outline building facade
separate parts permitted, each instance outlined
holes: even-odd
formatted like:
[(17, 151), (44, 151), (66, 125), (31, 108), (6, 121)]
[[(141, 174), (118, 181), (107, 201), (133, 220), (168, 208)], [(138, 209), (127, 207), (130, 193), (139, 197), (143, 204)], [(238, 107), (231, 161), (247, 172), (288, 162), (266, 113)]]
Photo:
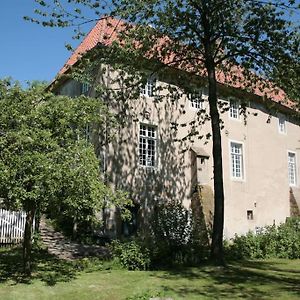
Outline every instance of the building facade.
[[(118, 129), (115, 139), (104, 146), (94, 147), (101, 158), (107, 182), (115, 188), (120, 188), (129, 192), (136, 205), (134, 210), (139, 226), (147, 226), (147, 220), (154, 207), (168, 201), (178, 201), (188, 208), (193, 208), (199, 201), (207, 226), (211, 223), (213, 211), (213, 171), (212, 146), (207, 89), (202, 85), (194, 85), (188, 93), (175, 78), (177, 71), (172, 70), (172, 75), (166, 74), (155, 76), (151, 75), (141, 87), (135, 100), (129, 100), (124, 111), (124, 103), (111, 98), (106, 100), (113, 111), (122, 113), (123, 123)], [(240, 91), (230, 91), (225, 85), (220, 88), (220, 111), (222, 122), (222, 147), (225, 202), (225, 213), (224, 236), (231, 239), (235, 234), (243, 234), (250, 230), (255, 231), (266, 225), (279, 224), (291, 216), (299, 214), (300, 202), (300, 125), (294, 111), (287, 106), (266, 100), (259, 96)], [(96, 96), (95, 90), (87, 85), (83, 85), (71, 79), (60, 81), (59, 79), (52, 84), (52, 89), (58, 94), (73, 96), (87, 93), (92, 96)], [(109, 209), (105, 214), (107, 233), (112, 235), (126, 233), (131, 230), (120, 223), (117, 210)], [(118, 84), (118, 80), (106, 80), (110, 78), (118, 79), (119, 72), (107, 66), (102, 65), (93, 85), (100, 84), (106, 88), (115, 88)], [(83, 43), (88, 43), (92, 36), (88, 36)], [(93, 136), (96, 145), (98, 136)], [(88, 50), (93, 47), (84, 45)]]

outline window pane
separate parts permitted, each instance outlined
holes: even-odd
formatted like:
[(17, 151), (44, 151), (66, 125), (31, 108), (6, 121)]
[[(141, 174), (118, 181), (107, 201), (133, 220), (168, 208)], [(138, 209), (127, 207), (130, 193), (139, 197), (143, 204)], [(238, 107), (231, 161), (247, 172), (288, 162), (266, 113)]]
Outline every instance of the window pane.
[(236, 101), (231, 100), (230, 102), (230, 106), (229, 111), (230, 118), (237, 119), (239, 119), (239, 110), (240, 106), (238, 102)]
[(152, 97), (154, 96), (154, 94), (156, 83), (156, 79), (151, 77), (149, 78), (148, 78), (145, 85), (141, 87), (141, 94), (145, 96)]
[(191, 107), (197, 109), (201, 109), (203, 108), (203, 104), (202, 93), (201, 91), (199, 91), (189, 94), (189, 98), (190, 104)]
[(296, 164), (296, 157), (295, 153), (289, 152), (288, 155), (288, 170), (289, 184), (292, 185), (296, 185), (296, 179), (297, 181), (296, 174), (296, 169), (297, 171)]
[(242, 144), (231, 142), (230, 146), (231, 156), (231, 163), (232, 177), (237, 178), (243, 178), (243, 161)]
[(140, 165), (146, 166), (149, 167), (154, 167), (156, 163), (155, 164), (156, 156), (156, 128), (152, 126), (141, 124), (140, 126), (140, 130), (139, 151), (139, 161)]
[(279, 132), (281, 133), (285, 133), (286, 131), (286, 125), (285, 120), (281, 115), (278, 120), (279, 124), (278, 122), (279, 126)]

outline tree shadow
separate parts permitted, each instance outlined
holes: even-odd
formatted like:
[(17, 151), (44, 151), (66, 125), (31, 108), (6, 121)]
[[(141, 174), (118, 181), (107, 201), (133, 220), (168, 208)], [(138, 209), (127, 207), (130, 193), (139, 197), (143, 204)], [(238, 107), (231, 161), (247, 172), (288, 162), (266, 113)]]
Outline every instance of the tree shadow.
[[(208, 153), (211, 141), (207, 140), (204, 133), (199, 137), (195, 137), (194, 131), (198, 128), (202, 132), (208, 132), (203, 123), (205, 112), (192, 110), (187, 97), (181, 99), (182, 89), (175, 89), (172, 76), (160, 73), (160, 77), (165, 82), (163, 86), (153, 97), (146, 97), (139, 94), (139, 88), (135, 87), (120, 91), (120, 95), (113, 97), (109, 94), (103, 98), (110, 99), (109, 105), (113, 111), (117, 112), (121, 120), (118, 128), (113, 130), (116, 138), (103, 146), (99, 141), (106, 140), (98, 137), (98, 133), (93, 137), (96, 152), (102, 162), (106, 182), (117, 190), (126, 190), (138, 208), (137, 217), (137, 228), (147, 234), (150, 228), (151, 216), (157, 207), (172, 201), (182, 203), (186, 208), (190, 208), (191, 201), (197, 181), (196, 174), (190, 174), (194, 166), (191, 157), (191, 146), (195, 144), (203, 147)], [(140, 152), (144, 153), (141, 146), (140, 130), (141, 126), (154, 127), (155, 135), (155, 157), (153, 165), (149, 166), (142, 161)], [(107, 210), (103, 215), (105, 231), (108, 236), (122, 236), (122, 222), (118, 211)], [(123, 87), (121, 83), (125, 80), (120, 74), (112, 71), (100, 75), (99, 82), (106, 82), (104, 78), (109, 77), (111, 86)], [(212, 174), (208, 171), (207, 178), (209, 178), (207, 185), (212, 183)], [(211, 170), (212, 161), (208, 159), (208, 166), (207, 170)], [(169, 93), (164, 93), (171, 88), (175, 90)], [(177, 128), (181, 128), (179, 134)]]
[(47, 285), (52, 286), (59, 282), (67, 282), (76, 278), (77, 273), (82, 270), (82, 266), (74, 261), (68, 261), (59, 259), (44, 250), (36, 250), (32, 252), (32, 272), (31, 276), (25, 276), (22, 271), (23, 266), (22, 263), (22, 249), (18, 248), (12, 248), (10, 249), (5, 249), (1, 250), (0, 261), (0, 283), (6, 282), (10, 282), (13, 284), (21, 283), (30, 284), (34, 279), (38, 279), (46, 283)]
[(230, 263), (227, 267), (219, 267), (204, 265), (199, 268), (182, 268), (174, 270), (169, 270), (163, 275), (158, 276), (154, 273), (153, 276), (168, 280), (176, 281), (184, 278), (191, 282), (191, 285), (173, 284), (163, 285), (162, 288), (165, 293), (173, 292), (188, 300), (189, 296), (207, 297), (215, 299), (232, 298), (262, 299), (266, 298), (270, 299), (279, 297), (279, 293), (287, 293), (296, 297), (300, 297), (300, 272), (296, 270), (291, 270), (287, 268), (280, 262), (246, 261)]
[(300, 275), (300, 265), (298, 270), (294, 269), (286, 268), (286, 262), (285, 260), (279, 261), (281, 260), (273, 261), (275, 262), (271, 261), (266, 262), (258, 260), (250, 260), (252, 261), (246, 260), (235, 262), (237, 261), (231, 261), (230, 264), (233, 267), (242, 263), (243, 267), (248, 268), (253, 268), (258, 270), (267, 271), (272, 271), (274, 274), (275, 272), (282, 273), (286, 273), (295, 274), (294, 276)]

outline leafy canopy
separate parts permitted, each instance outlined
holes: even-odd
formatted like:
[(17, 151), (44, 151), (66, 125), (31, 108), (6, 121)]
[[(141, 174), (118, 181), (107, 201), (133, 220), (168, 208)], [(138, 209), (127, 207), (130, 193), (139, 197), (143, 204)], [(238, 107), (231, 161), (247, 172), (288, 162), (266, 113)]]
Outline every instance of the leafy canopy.
[(125, 206), (131, 203), (127, 198), (125, 193), (118, 191), (114, 194), (101, 180), (99, 169), (99, 162), (95, 154), (93, 146), (86, 140), (85, 127), (91, 123), (97, 125), (98, 130), (102, 130), (105, 119), (112, 118), (101, 101), (81, 96), (73, 99), (65, 96), (57, 96), (44, 92), (39, 87), (34, 86), (25, 91), (18, 86), (7, 81), (0, 81), (0, 194), (5, 206), (12, 209), (23, 209), (27, 211), (38, 208), (42, 211), (51, 208), (64, 207), (63, 213), (70, 216), (75, 216), (80, 221), (93, 219), (96, 213), (102, 207), (105, 196), (108, 201), (116, 204), (127, 213)]
[[(300, 0), (215, 0), (205, 1), (183, 0), (167, 0), (163, 1), (151, 0), (142, 1), (136, 0), (114, 0), (110, 1), (92, 0), (71, 0), (67, 1), (55, 0), (34, 0), (38, 5), (35, 11), (36, 17), (24, 17), (43, 26), (73, 27), (77, 38), (81, 37), (86, 24), (112, 16), (118, 17), (135, 25), (132, 36), (135, 41), (140, 41), (143, 46), (139, 50), (154, 58), (158, 58), (162, 61), (174, 54), (168, 64), (177, 67), (188, 68), (190, 72), (201, 74), (206, 67), (207, 61), (206, 57), (209, 52), (219, 72), (224, 72), (226, 79), (226, 84), (235, 84), (243, 80), (245, 89), (254, 90), (258, 88), (262, 91), (267, 87), (274, 89), (273, 85), (269, 81), (260, 82), (256, 75), (273, 81), (294, 99), (299, 99), (299, 64), (299, 22)], [(153, 47), (159, 38), (166, 37), (171, 38), (164, 41), (163, 50)], [(237, 74), (236, 66), (241, 66), (240, 70), (242, 77)], [(128, 44), (133, 49), (135, 44), (128, 40)]]

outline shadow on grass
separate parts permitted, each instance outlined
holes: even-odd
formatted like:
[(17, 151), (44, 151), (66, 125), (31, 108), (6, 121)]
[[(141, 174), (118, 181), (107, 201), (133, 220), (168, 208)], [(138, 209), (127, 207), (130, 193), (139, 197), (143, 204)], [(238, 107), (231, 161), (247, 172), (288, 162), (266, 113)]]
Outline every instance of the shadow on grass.
[(46, 250), (32, 251), (32, 275), (29, 277), (22, 274), (22, 248), (6, 248), (4, 249), (0, 249), (0, 283), (10, 281), (14, 284), (19, 283), (25, 283), (30, 284), (33, 279), (40, 279), (48, 285), (54, 285), (58, 282), (66, 282), (76, 278), (76, 274), (82, 270), (82, 268), (78, 262), (68, 261), (57, 259), (55, 256), (48, 254)]
[[(258, 299), (278, 299), (279, 295), (286, 295), (286, 300), (291, 296), (300, 298), (300, 272), (299, 267), (291, 268), (292, 262), (287, 263), (279, 261), (242, 261), (230, 263), (227, 267), (217, 267), (208, 265), (204, 265), (199, 268), (181, 268), (177, 270), (169, 270), (160, 276), (153, 274), (153, 276), (172, 281), (178, 281), (178, 284), (166, 285), (162, 286), (165, 293), (175, 293), (187, 300), (191, 296), (197, 296), (201, 299), (206, 297), (216, 299), (231, 299), (235, 298)], [(186, 285), (180, 285), (180, 279), (187, 279), (192, 284)], [(299, 261), (296, 265), (300, 266)]]

